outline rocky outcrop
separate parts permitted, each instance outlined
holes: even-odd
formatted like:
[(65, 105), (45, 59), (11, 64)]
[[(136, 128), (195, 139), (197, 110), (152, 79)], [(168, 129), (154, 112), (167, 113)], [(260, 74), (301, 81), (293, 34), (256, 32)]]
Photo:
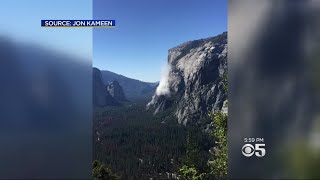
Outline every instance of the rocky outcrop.
[(168, 72), (167, 77), (160, 81), (160, 83), (151, 101), (148, 103), (147, 108), (153, 108), (156, 114), (170, 108), (174, 108), (174, 114), (177, 118), (179, 123), (186, 125), (190, 123), (197, 123), (210, 112), (221, 110), (224, 103), (227, 97), (225, 90), (224, 78), (227, 68), (227, 32), (214, 37), (187, 42), (169, 50), (168, 61)]
[(125, 96), (124, 92), (122, 88), (118, 82), (119, 81), (114, 81), (110, 83), (106, 86), (107, 93), (108, 92), (115, 100), (120, 101), (127, 101), (126, 97)]
[(117, 105), (118, 103), (109, 93), (105, 88), (105, 86), (102, 80), (101, 73), (99, 69), (95, 68), (93, 68), (93, 105), (97, 107), (112, 105)]
[(125, 95), (128, 100), (134, 102), (141, 101), (145, 102), (149, 101), (152, 96), (153, 95), (158, 84), (159, 83), (153, 83), (140, 81), (135, 79), (129, 78), (119, 74), (105, 70), (101, 70), (102, 78), (103, 81), (105, 85), (107, 85), (112, 82), (117, 81), (123, 89), (123, 91)]

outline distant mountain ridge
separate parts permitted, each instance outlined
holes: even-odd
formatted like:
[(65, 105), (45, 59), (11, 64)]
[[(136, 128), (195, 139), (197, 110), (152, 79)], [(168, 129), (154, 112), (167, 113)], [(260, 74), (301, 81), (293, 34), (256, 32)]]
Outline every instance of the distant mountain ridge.
[(107, 85), (111, 82), (116, 81), (117, 81), (122, 88), (126, 97), (129, 101), (149, 101), (154, 93), (156, 88), (159, 83), (157, 82), (145, 82), (127, 77), (107, 70), (101, 70), (101, 76), (104, 84)]

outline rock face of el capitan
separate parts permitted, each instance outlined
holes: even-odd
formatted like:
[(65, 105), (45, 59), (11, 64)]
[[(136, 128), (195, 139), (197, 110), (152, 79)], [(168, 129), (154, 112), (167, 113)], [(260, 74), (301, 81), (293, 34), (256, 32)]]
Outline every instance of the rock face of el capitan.
[(227, 94), (225, 91), (225, 82), (224, 77), (227, 71), (227, 31), (214, 37), (186, 42), (176, 47), (169, 49), (168, 54), (168, 73), (166, 78), (162, 81), (160, 83), (152, 99), (147, 106), (148, 109), (154, 109), (155, 114), (170, 108), (174, 108), (174, 115), (177, 119), (178, 123), (186, 125), (201, 122), (201, 119), (206, 116), (209, 112), (213, 112), (217, 110), (221, 110), (227, 99)]

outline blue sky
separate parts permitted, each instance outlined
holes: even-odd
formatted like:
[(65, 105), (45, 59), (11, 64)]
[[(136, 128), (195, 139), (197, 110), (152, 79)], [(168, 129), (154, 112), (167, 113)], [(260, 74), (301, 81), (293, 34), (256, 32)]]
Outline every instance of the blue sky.
[(1, 11), (0, 22), (0, 36), (7, 36), (20, 41), (26, 41), (41, 45), (42, 46), (46, 46), (52, 49), (66, 52), (70, 54), (78, 56), (78, 57), (92, 58), (92, 29), (80, 28), (41, 28), (40, 23), (41, 19), (92, 19), (92, 0), (1, 0), (0, 13)]
[(93, 65), (98, 68), (108, 70), (133, 78), (145, 81), (154, 82), (160, 80), (161, 69), (167, 61), (168, 49), (187, 41), (209, 37), (219, 34), (227, 30), (227, 0), (93, 0), (93, 19), (116, 19), (116, 29), (93, 29)]

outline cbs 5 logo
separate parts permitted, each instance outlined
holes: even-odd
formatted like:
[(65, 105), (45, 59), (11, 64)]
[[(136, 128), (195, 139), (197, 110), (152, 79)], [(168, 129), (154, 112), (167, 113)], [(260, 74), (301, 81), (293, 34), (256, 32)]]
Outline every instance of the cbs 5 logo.
[(255, 144), (255, 146), (254, 146), (251, 144), (245, 144), (242, 148), (242, 154), (247, 157), (251, 157), (254, 153), (257, 157), (261, 157), (265, 156), (266, 152), (265, 147), (264, 149), (265, 145), (266, 144)]

